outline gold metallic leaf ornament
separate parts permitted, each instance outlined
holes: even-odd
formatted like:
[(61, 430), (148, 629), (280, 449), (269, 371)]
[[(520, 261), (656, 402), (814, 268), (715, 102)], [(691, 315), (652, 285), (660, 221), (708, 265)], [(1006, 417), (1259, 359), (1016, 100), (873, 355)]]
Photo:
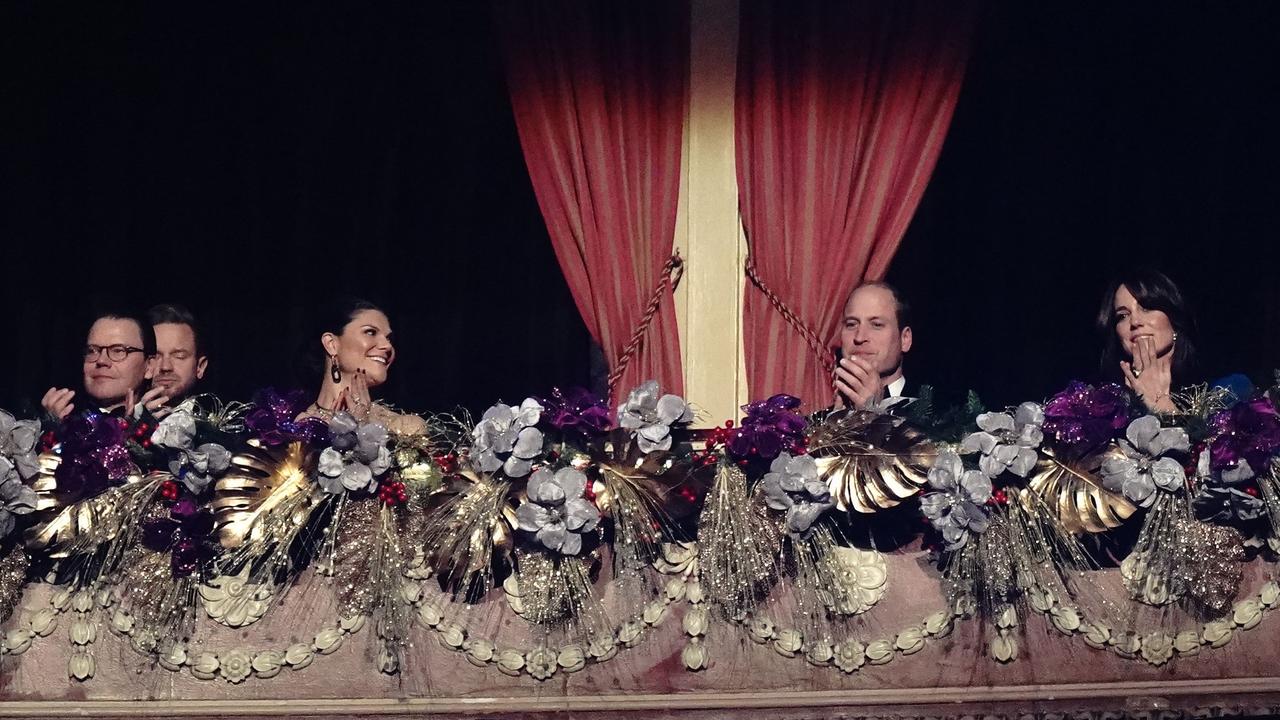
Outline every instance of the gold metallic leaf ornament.
[(908, 424), (903, 418), (867, 411), (846, 411), (834, 412), (812, 429), (809, 439), (809, 454), (816, 459), (820, 477), (826, 482), (838, 509), (869, 514), (896, 506), (906, 499), (918, 494), (927, 483), (927, 473), (937, 453), (935, 445), (922, 432)]
[(1105, 452), (1088, 457), (1078, 463), (1068, 463), (1052, 455), (1047, 449), (1029, 478), (1028, 489), (1040, 496), (1049, 507), (1055, 508), (1062, 526), (1071, 533), (1099, 533), (1119, 527), (1137, 510), (1124, 496), (1105, 489), (1096, 474), (1105, 460), (1113, 454), (1122, 452), (1113, 446)]
[(249, 441), (249, 448), (232, 456), (230, 470), (214, 484), (214, 499), (209, 504), (215, 515), (216, 533), (222, 548), (235, 549), (253, 543), (272, 543), (273, 527), (283, 518), (273, 517), (279, 512), (287, 512), (288, 522), (298, 527), (304, 524), (323, 491), (311, 481), (308, 470), (313, 463), (302, 443), (294, 442), (278, 447), (269, 447), (255, 439)]

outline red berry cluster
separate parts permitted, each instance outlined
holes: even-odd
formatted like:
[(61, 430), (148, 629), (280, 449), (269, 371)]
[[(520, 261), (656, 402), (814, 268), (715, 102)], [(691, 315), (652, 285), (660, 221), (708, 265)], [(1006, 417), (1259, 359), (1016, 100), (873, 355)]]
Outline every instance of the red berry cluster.
[(994, 490), (992, 497), (985, 503), (991, 506), (1007, 506), (1009, 501), (1008, 495), (1005, 489), (999, 488)]
[(1207, 450), (1207, 443), (1202, 441), (1194, 445), (1188, 456), (1187, 462), (1183, 466), (1187, 482), (1189, 486), (1195, 477), (1197, 472), (1199, 463), (1202, 453)]
[[(131, 438), (144, 448), (149, 448), (152, 444), (150, 439), (155, 426), (144, 421), (139, 421), (134, 427), (131, 433)], [(127, 428), (127, 421), (121, 420), (122, 427)]]
[(444, 475), (452, 475), (457, 473), (459, 466), (459, 461), (456, 453), (441, 453), (432, 455), (432, 459), (441, 470)]
[(723, 426), (712, 428), (705, 444), (705, 450), (693, 454), (692, 459), (694, 464), (699, 467), (708, 467), (716, 464), (718, 460), (720, 447), (726, 445), (732, 436), (735, 424), (733, 420), (726, 420)]
[(178, 483), (172, 480), (164, 480), (159, 487), (159, 492), (162, 498), (169, 502), (174, 502), (178, 499), (180, 492), (180, 487)]
[(393, 505), (399, 505), (404, 504), (407, 500), (407, 495), (404, 483), (397, 480), (383, 482), (380, 486), (378, 494), (380, 499), (384, 504)]
[(41, 453), (50, 452), (57, 443), (57, 439), (56, 434), (52, 431), (46, 431), (41, 436), (40, 445)]

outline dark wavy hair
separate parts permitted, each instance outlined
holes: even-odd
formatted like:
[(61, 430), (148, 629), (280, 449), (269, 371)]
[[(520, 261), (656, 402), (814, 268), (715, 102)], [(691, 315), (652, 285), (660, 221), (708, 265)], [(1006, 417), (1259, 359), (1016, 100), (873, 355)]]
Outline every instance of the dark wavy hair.
[(342, 334), (344, 328), (359, 313), (368, 310), (385, 311), (382, 307), (368, 299), (351, 296), (337, 296), (316, 305), (312, 312), (312, 318), (307, 324), (307, 329), (302, 339), (302, 368), (311, 377), (305, 378), (308, 382), (327, 370), (328, 357), (318, 340), (324, 333)]
[(1159, 310), (1166, 314), (1177, 337), (1173, 353), (1172, 372), (1175, 387), (1192, 382), (1197, 371), (1196, 341), (1197, 327), (1191, 306), (1175, 282), (1161, 271), (1147, 266), (1125, 270), (1112, 279), (1102, 297), (1096, 321), (1096, 327), (1101, 336), (1103, 347), (1100, 360), (1100, 368), (1103, 378), (1110, 380), (1121, 380), (1119, 362), (1127, 357), (1115, 332), (1114, 296), (1121, 286), (1127, 288), (1141, 306), (1148, 310)]

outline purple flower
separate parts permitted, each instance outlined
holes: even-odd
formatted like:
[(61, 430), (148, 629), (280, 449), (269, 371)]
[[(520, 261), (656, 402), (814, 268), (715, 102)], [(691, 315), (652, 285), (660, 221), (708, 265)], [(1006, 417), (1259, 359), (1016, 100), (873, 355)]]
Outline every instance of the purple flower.
[(303, 391), (295, 389), (283, 394), (273, 388), (265, 388), (254, 396), (254, 409), (246, 415), (245, 424), (251, 435), (269, 446), (276, 446), (295, 441), (301, 441), (309, 443), (327, 442), (328, 432), (326, 424), (317, 418), (308, 418), (298, 421), (296, 417), (308, 408), (310, 402)]
[(573, 387), (566, 392), (554, 387), (550, 396), (538, 399), (543, 406), (541, 419), (564, 434), (585, 438), (604, 435), (611, 427), (610, 410), (604, 400), (582, 387)]
[(175, 503), (170, 512), (170, 517), (148, 521), (142, 526), (142, 542), (147, 548), (157, 552), (170, 551), (172, 572), (175, 577), (185, 577), (194, 572), (213, 556), (213, 545), (210, 535), (214, 527), (213, 515), (208, 511), (201, 509), (192, 497), (187, 496)]
[(1081, 457), (1102, 447), (1129, 424), (1129, 401), (1124, 389), (1115, 383), (1096, 387), (1074, 380), (1066, 389), (1051, 398), (1044, 407), (1045, 418), (1042, 429), (1051, 448), (1070, 457)]
[(1263, 396), (1247, 402), (1238, 403), (1230, 409), (1217, 414), (1210, 420), (1215, 436), (1210, 446), (1211, 468), (1215, 471), (1229, 470), (1238, 466), (1243, 459), (1256, 472), (1262, 472), (1272, 455), (1280, 449), (1280, 419), (1271, 403)]
[(69, 418), (60, 429), (61, 447), (61, 461), (55, 472), (58, 494), (65, 498), (79, 498), (95, 496), (114, 484), (122, 483), (135, 469), (125, 443), (125, 420), (109, 415), (90, 411)]
[(804, 453), (804, 432), (807, 427), (806, 419), (794, 411), (801, 405), (800, 399), (786, 394), (778, 394), (766, 400), (750, 403), (742, 408), (745, 414), (740, 427), (733, 431), (727, 443), (727, 449), (730, 455), (739, 460), (754, 458), (769, 463), (784, 450), (793, 454)]

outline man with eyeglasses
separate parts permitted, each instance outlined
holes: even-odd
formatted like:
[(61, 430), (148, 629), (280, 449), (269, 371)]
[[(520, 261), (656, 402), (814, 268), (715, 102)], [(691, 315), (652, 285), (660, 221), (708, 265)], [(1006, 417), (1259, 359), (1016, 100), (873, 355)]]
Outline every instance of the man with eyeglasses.
[[(106, 412), (122, 411), (136, 415), (144, 408), (154, 413), (160, 410), (168, 400), (163, 387), (157, 387), (141, 393), (144, 382), (151, 377), (151, 359), (155, 352), (154, 332), (149, 324), (126, 312), (111, 311), (98, 314), (90, 328), (83, 352), (83, 383), (91, 407)], [(63, 388), (50, 388), (42, 399), (42, 407), (54, 420), (63, 420), (75, 410), (76, 391)]]
[(176, 406), (184, 399), (192, 394), (196, 385), (204, 376), (208, 366), (208, 359), (205, 345), (194, 316), (186, 307), (175, 304), (159, 304), (148, 310), (148, 318), (155, 334), (156, 352), (153, 362), (153, 387), (162, 389), (170, 406)]

